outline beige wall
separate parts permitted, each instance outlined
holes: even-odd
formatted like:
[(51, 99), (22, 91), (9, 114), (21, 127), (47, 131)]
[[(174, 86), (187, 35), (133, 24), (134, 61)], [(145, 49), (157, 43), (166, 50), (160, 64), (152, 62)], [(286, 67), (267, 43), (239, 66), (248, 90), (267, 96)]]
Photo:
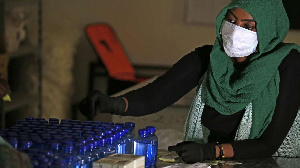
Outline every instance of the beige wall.
[(196, 47), (203, 44), (214, 42), (215, 32), (214, 27), (189, 26), (184, 23), (184, 11), (185, 5), (184, 1), (167, 0), (167, 1), (156, 0), (148, 1), (133, 0), (124, 2), (125, 1), (93, 0), (66, 0), (60, 1), (58, 0), (44, 1), (44, 31), (55, 28), (60, 29), (66, 33), (71, 33), (68, 28), (76, 29), (83, 34), (83, 28), (86, 24), (96, 22), (108, 22), (112, 24), (118, 33), (120, 38), (131, 56), (133, 62), (142, 63), (147, 63), (172, 64), (182, 56)]
[(290, 30), (285, 40), (284, 41), (284, 42), (289, 43), (295, 43), (299, 45), (300, 45), (300, 30)]
[[(86, 24), (96, 22), (109, 22), (116, 30), (133, 63), (154, 64), (171, 65), (183, 56), (198, 46), (214, 42), (215, 33), (214, 27), (191, 26), (184, 23), (184, 1), (169, 0), (165, 1), (158, 0), (146, 1), (134, 0), (128, 1), (94, 0), (49, 0), (43, 2), (43, 13), (44, 65), (44, 70), (43, 113), (46, 118), (55, 116), (61, 118), (70, 118), (70, 113), (69, 104), (74, 95), (77, 102), (86, 94), (87, 82), (87, 66), (90, 60), (97, 60), (86, 40), (83, 33), (83, 29)], [(72, 91), (74, 88), (72, 76), (73, 66), (78, 81), (76, 91)], [(75, 60), (81, 64), (73, 64)], [(77, 57), (73, 58), (74, 54)]]
[[(43, 55), (43, 113), (44, 117), (70, 118), (70, 105), (72, 100), (78, 101), (87, 93), (87, 66), (90, 60), (96, 60), (96, 58), (87, 42), (83, 33), (83, 29), (86, 24), (96, 22), (108, 22), (115, 28), (133, 63), (154, 64), (171, 65), (183, 56), (198, 46), (205, 44), (212, 44), (215, 38), (215, 30), (214, 26), (189, 25), (184, 22), (184, 17), (185, 1), (173, 0), (156, 0), (146, 1), (136, 0), (124, 1), (102, 0), (47, 0), (43, 2), (43, 38), (44, 42)], [(291, 32), (287, 39), (290, 41), (300, 44), (300, 32)], [(75, 72), (75, 79), (72, 73)]]

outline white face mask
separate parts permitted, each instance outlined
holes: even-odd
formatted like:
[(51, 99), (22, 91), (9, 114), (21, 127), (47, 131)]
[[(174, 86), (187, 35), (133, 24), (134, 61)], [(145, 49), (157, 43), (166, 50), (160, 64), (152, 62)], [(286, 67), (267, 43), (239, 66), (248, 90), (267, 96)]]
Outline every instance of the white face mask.
[(224, 49), (226, 53), (229, 57), (243, 57), (248, 56), (256, 51), (256, 48), (258, 44), (257, 35), (257, 33), (247, 29), (241, 27), (229, 22), (224, 20), (221, 27), (221, 34), (222, 36)]

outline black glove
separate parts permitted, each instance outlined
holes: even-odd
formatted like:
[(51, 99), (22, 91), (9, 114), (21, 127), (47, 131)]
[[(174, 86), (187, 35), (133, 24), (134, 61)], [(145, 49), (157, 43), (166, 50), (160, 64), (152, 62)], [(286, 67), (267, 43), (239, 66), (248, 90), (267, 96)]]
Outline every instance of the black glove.
[(124, 113), (125, 112), (126, 104), (123, 98), (121, 97), (110, 97), (106, 95), (104, 95), (101, 91), (97, 91), (97, 90), (91, 93), (85, 98), (80, 102), (79, 109), (83, 115), (88, 116), (86, 117), (91, 118), (99, 114), (100, 113), (108, 113), (120, 115)]
[(211, 143), (204, 144), (200, 144), (192, 141), (185, 141), (180, 143), (179, 143), (174, 146), (169, 146), (168, 149), (170, 151), (174, 151), (181, 157), (183, 161), (189, 164), (192, 163), (201, 162), (205, 160), (214, 160), (216, 155), (215, 146), (215, 144)]

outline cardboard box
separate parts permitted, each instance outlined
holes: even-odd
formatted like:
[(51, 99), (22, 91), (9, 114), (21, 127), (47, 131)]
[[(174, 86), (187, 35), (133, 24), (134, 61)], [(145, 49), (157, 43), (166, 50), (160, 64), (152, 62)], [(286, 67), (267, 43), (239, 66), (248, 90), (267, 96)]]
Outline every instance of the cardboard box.
[(93, 162), (93, 168), (144, 168), (145, 166), (145, 158), (146, 157), (137, 155), (129, 154), (114, 154), (106, 157), (98, 160), (98, 161)]

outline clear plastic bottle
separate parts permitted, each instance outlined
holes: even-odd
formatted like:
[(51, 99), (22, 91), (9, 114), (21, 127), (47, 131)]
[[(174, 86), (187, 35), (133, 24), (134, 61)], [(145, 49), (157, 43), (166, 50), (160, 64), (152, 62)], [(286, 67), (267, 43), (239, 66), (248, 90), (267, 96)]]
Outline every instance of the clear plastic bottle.
[(149, 138), (151, 142), (151, 149), (148, 149), (148, 152), (151, 153), (152, 157), (151, 155), (151, 166), (154, 166), (156, 164), (157, 160), (158, 143), (158, 138), (155, 133), (156, 132), (156, 128), (153, 126), (147, 126), (146, 129), (149, 130)]
[(150, 165), (151, 159), (151, 155), (148, 151), (149, 148), (151, 148), (151, 140), (147, 137), (149, 137), (149, 131), (146, 129), (140, 129), (138, 132), (138, 136), (134, 141), (134, 154), (137, 155), (145, 156), (145, 167), (149, 167)]

